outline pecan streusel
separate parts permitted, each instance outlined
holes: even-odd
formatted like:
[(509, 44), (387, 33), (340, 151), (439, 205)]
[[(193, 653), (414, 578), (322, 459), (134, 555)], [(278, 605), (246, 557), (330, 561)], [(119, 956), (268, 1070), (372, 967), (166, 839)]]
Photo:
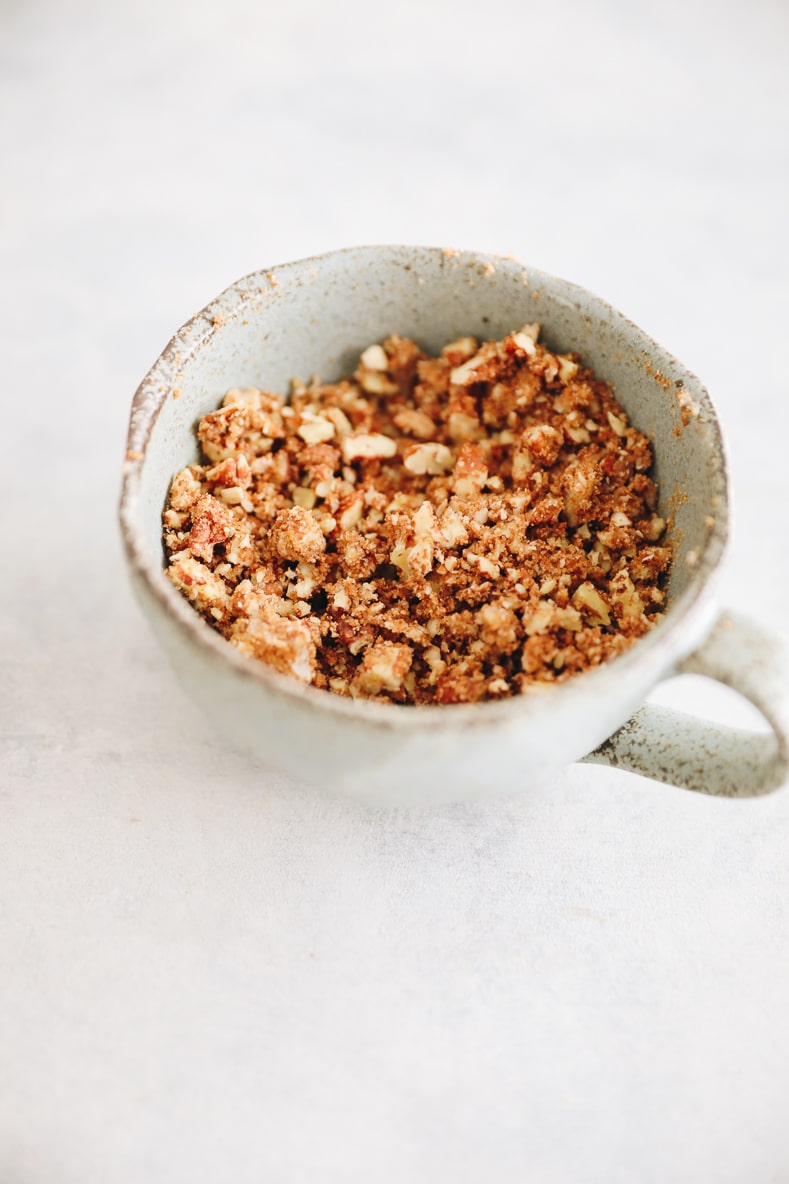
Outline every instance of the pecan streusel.
[(220, 409), (203, 416), (197, 431), (205, 461), (180, 471), (172, 483), (163, 519), (169, 578), (211, 625), (242, 652), (309, 683), (336, 693), (417, 704), (468, 702), (517, 694), (533, 684), (558, 682), (620, 653), (649, 629), (664, 607), (664, 588), (671, 560), (650, 468), (653, 458), (648, 438), (630, 424), (609, 388), (572, 354), (556, 354), (539, 342), (539, 325), (527, 325), (498, 342), (464, 337), (445, 346), (437, 358), (396, 334), (363, 350), (355, 374), (337, 383), (295, 382), (289, 398), (252, 388), (229, 390)]

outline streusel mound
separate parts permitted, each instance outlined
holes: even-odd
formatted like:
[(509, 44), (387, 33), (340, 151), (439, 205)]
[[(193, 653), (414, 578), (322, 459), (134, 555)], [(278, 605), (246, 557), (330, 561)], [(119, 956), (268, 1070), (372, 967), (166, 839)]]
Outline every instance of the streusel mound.
[(572, 354), (556, 354), (539, 342), (539, 325), (527, 325), (498, 342), (464, 337), (445, 346), (437, 358), (396, 334), (364, 350), (354, 375), (335, 383), (294, 381), (289, 398), (257, 389), (231, 389), (219, 409), (202, 417), (197, 432), (205, 462), (182, 469), (172, 482), (163, 519), (168, 577), (206, 620), (240, 651), (294, 677), (337, 694), (415, 704), (468, 702), (514, 695), (535, 684), (559, 682), (617, 655), (648, 630), (662, 611), (671, 551), (665, 542), (648, 438), (632, 426), (608, 387)]

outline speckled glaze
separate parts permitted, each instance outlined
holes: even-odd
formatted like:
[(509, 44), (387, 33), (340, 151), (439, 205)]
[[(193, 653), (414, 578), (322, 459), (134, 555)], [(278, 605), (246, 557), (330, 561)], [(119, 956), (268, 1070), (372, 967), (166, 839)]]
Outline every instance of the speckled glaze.
[[(341, 251), (254, 273), (234, 284), (179, 331), (139, 387), (132, 406), (120, 512), (123, 537), (135, 592), (182, 683), (232, 744), (262, 763), (300, 779), (375, 804), (406, 805), (517, 793), (565, 764), (583, 758), (629, 769), (662, 781), (725, 796), (750, 796), (773, 789), (787, 777), (788, 663), (784, 645), (747, 622), (717, 615), (715, 579), (727, 540), (728, 510), (724, 452), (716, 416), (706, 391), (692, 374), (627, 319), (587, 291), (509, 259), (435, 248), (374, 246)], [(207, 625), (164, 577), (160, 518), (170, 480), (178, 469), (196, 459), (194, 424), (234, 385), (287, 390), (290, 378), (318, 373), (332, 381), (352, 369), (361, 348), (396, 331), (433, 350), (463, 333), (495, 338), (536, 319), (549, 346), (576, 351), (609, 383), (635, 424), (654, 442), (662, 512), (674, 514), (675, 561), (667, 611), (661, 623), (627, 652), (604, 666), (561, 684), (496, 703), (417, 708), (342, 698), (301, 684), (243, 656)], [(688, 669), (731, 684), (759, 706), (775, 728), (773, 735), (745, 734), (640, 704), (660, 679)]]

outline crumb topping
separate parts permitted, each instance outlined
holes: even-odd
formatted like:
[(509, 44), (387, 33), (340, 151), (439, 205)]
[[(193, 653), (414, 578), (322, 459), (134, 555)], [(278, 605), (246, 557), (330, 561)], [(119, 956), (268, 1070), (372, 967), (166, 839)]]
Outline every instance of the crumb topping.
[(539, 342), (539, 325), (529, 324), (498, 342), (462, 337), (433, 357), (397, 334), (365, 348), (353, 375), (335, 383), (293, 381), (289, 398), (254, 388), (228, 390), (221, 407), (201, 418), (197, 433), (205, 462), (184, 468), (172, 481), (163, 518), (168, 577), (204, 618), (240, 651), (304, 682), (338, 694), (415, 704), (471, 702), (514, 695), (535, 684), (560, 682), (619, 654), (651, 627), (663, 609), (671, 557), (657, 503), (650, 442), (629, 421), (609, 388), (573, 354), (556, 354)]

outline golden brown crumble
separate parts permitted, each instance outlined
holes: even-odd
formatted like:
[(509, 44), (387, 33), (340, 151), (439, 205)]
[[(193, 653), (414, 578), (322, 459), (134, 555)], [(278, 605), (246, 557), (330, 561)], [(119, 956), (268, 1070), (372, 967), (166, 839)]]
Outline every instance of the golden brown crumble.
[(495, 342), (463, 337), (430, 358), (415, 343), (395, 335), (364, 350), (354, 375), (334, 384), (293, 382), (290, 399), (253, 388), (229, 390), (220, 408), (202, 418), (197, 431), (205, 460), (176, 474), (163, 514), (168, 577), (212, 626), (241, 651), (297, 678), (338, 694), (418, 704), (468, 702), (517, 694), (533, 684), (558, 682), (620, 653), (648, 630), (662, 610), (671, 552), (663, 540), (666, 523), (656, 514), (657, 488), (649, 473), (653, 455), (647, 436), (633, 428), (609, 388), (572, 354), (557, 355), (540, 343), (536, 323)]

